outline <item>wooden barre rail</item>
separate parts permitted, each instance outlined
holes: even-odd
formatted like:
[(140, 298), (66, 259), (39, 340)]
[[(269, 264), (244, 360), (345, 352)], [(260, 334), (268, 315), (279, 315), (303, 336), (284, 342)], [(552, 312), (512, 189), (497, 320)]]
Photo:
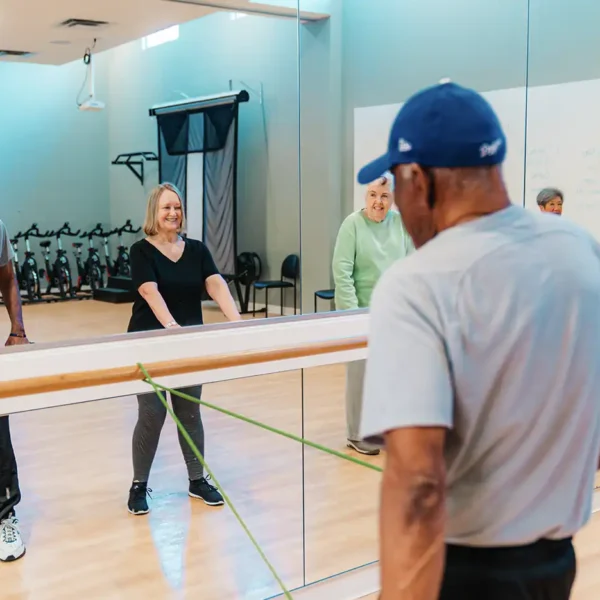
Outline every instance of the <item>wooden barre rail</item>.
[[(256, 352), (248, 352), (210, 357), (189, 358), (149, 363), (143, 363), (150, 376), (154, 379), (167, 376), (234, 367), (327, 354), (363, 348), (367, 346), (366, 336), (330, 342), (324, 342)], [(4, 398), (37, 394), (73, 389), (120, 383), (145, 379), (137, 364), (132, 366), (110, 368), (36, 377), (0, 382), (0, 399)]]

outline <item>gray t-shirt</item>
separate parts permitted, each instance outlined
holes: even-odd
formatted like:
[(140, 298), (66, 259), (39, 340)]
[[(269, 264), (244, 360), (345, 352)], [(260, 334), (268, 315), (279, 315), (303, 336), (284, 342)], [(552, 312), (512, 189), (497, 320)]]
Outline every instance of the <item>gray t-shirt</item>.
[(474, 546), (521, 545), (542, 538), (559, 539), (573, 535), (589, 520), (600, 441), (600, 248), (587, 232), (559, 217), (532, 213), (514, 205), (503, 211), (446, 230), (412, 255), (393, 265), (381, 278), (372, 299), (369, 350), (360, 436), (379, 443), (384, 432), (398, 428), (416, 426), (441, 426), (449, 428), (446, 447), (448, 520), (446, 540), (450, 543)]
[(0, 220), (0, 267), (6, 266), (13, 258), (14, 254), (12, 246), (8, 232), (6, 227), (4, 223)]

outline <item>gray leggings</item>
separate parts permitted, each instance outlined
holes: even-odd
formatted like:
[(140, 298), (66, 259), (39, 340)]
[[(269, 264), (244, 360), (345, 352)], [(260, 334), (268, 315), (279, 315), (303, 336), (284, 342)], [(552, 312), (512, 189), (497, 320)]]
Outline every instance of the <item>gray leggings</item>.
[[(155, 393), (137, 395), (138, 401), (138, 420), (134, 431), (132, 448), (134, 476), (134, 481), (147, 482), (158, 445), (161, 431), (166, 418), (167, 410)], [(171, 399), (173, 410), (204, 458), (204, 432), (199, 405), (188, 400), (172, 395)], [(203, 477), (203, 468), (178, 429), (179, 442), (184, 458), (190, 480), (196, 480)], [(201, 398), (202, 385), (180, 388), (176, 389), (181, 392), (197, 398)]]

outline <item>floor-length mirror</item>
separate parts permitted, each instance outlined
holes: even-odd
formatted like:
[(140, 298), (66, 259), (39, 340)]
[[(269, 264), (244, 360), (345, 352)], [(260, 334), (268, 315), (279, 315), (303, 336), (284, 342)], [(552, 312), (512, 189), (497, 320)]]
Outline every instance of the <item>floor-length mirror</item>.
[[(402, 0), (334, 0), (324, 3), (331, 17), (325, 22), (304, 26), (301, 36), (301, 180), (302, 184), (303, 312), (368, 309), (371, 294), (379, 278), (389, 265), (408, 256), (413, 250), (393, 201), (394, 181), (389, 177), (366, 186), (357, 184), (358, 169), (386, 151), (390, 127), (403, 102), (414, 93), (447, 78), (481, 92), (495, 108), (508, 137), (508, 155), (503, 171), (514, 203), (523, 203), (527, 49), (527, 3), (427, 0), (416, 2)], [(313, 581), (377, 561), (378, 557), (377, 537), (378, 473), (369, 467), (351, 464), (310, 451), (306, 455), (306, 520), (330, 516), (331, 536), (316, 536), (308, 526), (306, 539), (307, 581)], [(360, 361), (332, 367), (304, 370), (304, 420), (306, 437), (375, 465), (384, 465), (382, 451), (361, 442), (359, 430), (364, 363)], [(325, 563), (322, 558), (327, 552), (337, 560)], [(300, 0), (300, 11), (314, 3)]]
[[(528, 66), (525, 206), (532, 211), (548, 213), (575, 223), (588, 231), (596, 240), (600, 240), (600, 146), (598, 141), (600, 130), (596, 114), (596, 107), (600, 98), (600, 69), (595, 58), (600, 50), (600, 45), (595, 26), (600, 15), (598, 6), (584, 0), (573, 0), (567, 4), (558, 0), (529, 0), (529, 45)], [(574, 539), (579, 564), (573, 592), (574, 600), (587, 600), (597, 597), (600, 584), (600, 573), (595, 563), (600, 525), (598, 489), (600, 489), (600, 474), (597, 473), (592, 517), (587, 525)], [(560, 44), (549, 44), (548, 39), (561, 39)]]
[[(156, 283), (172, 313), (181, 315), (181, 305), (191, 306), (208, 326), (237, 316), (208, 285), (188, 287), (176, 264), (201, 242), (208, 252), (190, 265), (206, 275), (221, 274), (243, 320), (301, 313), (298, 34), (297, 2), (270, 1), (205, 2), (149, 0), (146, 10), (128, 1), (105, 9), (97, 5), (65, 15), (65, 3), (43, 7), (32, 35), (31, 6), (18, 6), (0, 19), (0, 107), (2, 111), (0, 220), (5, 224), (22, 299), (25, 330), (37, 350), (47, 342), (66, 343), (125, 333), (131, 326), (133, 305), (146, 299), (137, 292), (143, 282)], [(17, 513), (27, 554), (2, 576), (2, 587), (12, 599), (59, 597), (64, 565), (69, 565), (71, 594), (88, 598), (134, 596), (265, 599), (283, 591), (304, 585), (302, 445), (244, 420), (249, 418), (287, 433), (301, 436), (301, 371), (295, 370), (195, 386), (192, 395), (228, 411), (228, 415), (202, 407), (202, 426), (188, 399), (171, 403), (205, 460), (221, 486), (198, 468), (187, 444), (155, 398), (125, 396), (10, 416), (11, 432), (22, 491)], [(174, 227), (185, 249), (180, 257), (164, 254), (143, 265), (134, 250)], [(0, 306), (0, 327), (8, 336), (11, 326), (7, 306)], [(225, 493), (254, 537), (253, 543), (229, 506), (222, 506)], [(174, 324), (149, 308), (163, 328)], [(139, 452), (146, 453), (146, 468), (139, 474)], [(171, 184), (163, 195), (153, 194), (159, 184)], [(64, 371), (76, 368), (65, 360)]]

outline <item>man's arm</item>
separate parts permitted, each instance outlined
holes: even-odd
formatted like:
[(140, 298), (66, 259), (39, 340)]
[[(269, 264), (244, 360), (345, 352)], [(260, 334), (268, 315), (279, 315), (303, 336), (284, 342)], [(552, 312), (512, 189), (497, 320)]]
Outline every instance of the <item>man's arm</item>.
[(22, 343), (27, 343), (23, 322), (21, 298), (19, 288), (17, 283), (12, 261), (10, 261), (0, 268), (0, 292), (8, 312), (11, 323), (11, 334), (14, 335), (9, 337), (5, 345), (14, 345)]
[(431, 290), (417, 276), (406, 274), (400, 264), (389, 271), (377, 287), (372, 299), (368, 358), (361, 421), (361, 437), (370, 442), (385, 443), (387, 458), (382, 482), (380, 520), (380, 536), (382, 600), (437, 600), (443, 573), (445, 549), (445, 465), (444, 448), (446, 436), (453, 423), (453, 390), (437, 306)]
[(445, 469), (443, 451), (446, 432), (445, 428), (407, 428), (393, 430), (385, 435), (387, 461), (382, 484), (380, 519), (380, 537), (382, 600), (437, 600), (442, 580), (445, 552), (444, 532), (445, 528)]
[(230, 321), (240, 321), (241, 317), (227, 284), (220, 274), (215, 274), (208, 277), (205, 282), (206, 291), (212, 299), (216, 302), (226, 318)]

